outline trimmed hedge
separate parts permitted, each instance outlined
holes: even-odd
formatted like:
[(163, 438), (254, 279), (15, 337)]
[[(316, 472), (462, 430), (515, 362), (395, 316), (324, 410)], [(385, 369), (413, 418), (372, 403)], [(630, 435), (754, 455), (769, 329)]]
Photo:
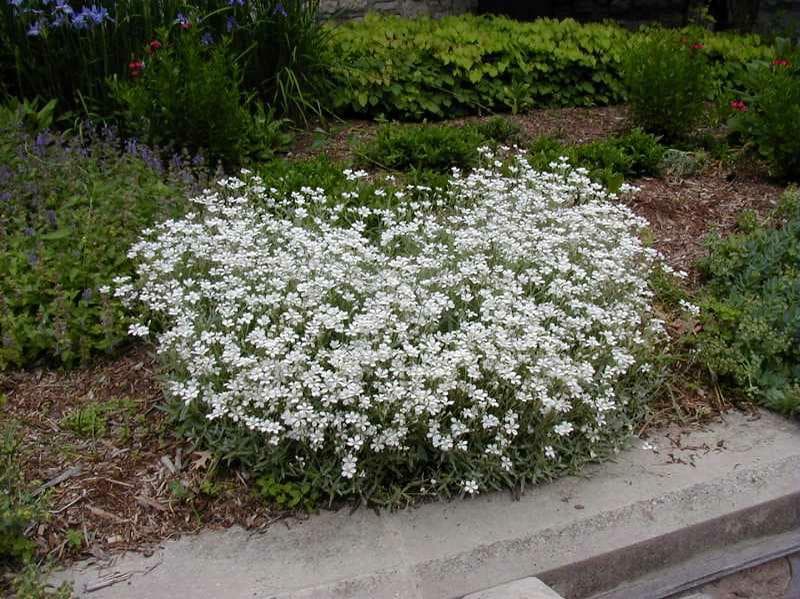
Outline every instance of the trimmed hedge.
[[(333, 40), (334, 52), (340, 59), (335, 75), (334, 105), (339, 112), (373, 116), (379, 115), (415, 120), (486, 111), (515, 111), (544, 106), (586, 106), (614, 104), (624, 99), (619, 63), (632, 35), (648, 35), (647, 31), (633, 34), (613, 24), (580, 24), (575, 21), (543, 19), (531, 22), (518, 22), (502, 17), (483, 17), (468, 15), (435, 19), (368, 15), (364, 20), (341, 25)], [(710, 33), (704, 30), (686, 30), (687, 38), (702, 43), (711, 61), (717, 86), (722, 87), (737, 79), (747, 61), (771, 56), (772, 50), (757, 37)]]

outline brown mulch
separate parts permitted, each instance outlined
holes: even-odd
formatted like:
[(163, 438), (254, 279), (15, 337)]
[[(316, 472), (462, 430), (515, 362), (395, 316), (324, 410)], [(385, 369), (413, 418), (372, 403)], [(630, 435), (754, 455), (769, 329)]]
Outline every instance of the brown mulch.
[[(150, 352), (136, 347), (118, 359), (67, 373), (43, 370), (0, 375), (0, 391), (7, 399), (2, 420), (13, 425), (24, 437), (19, 452), (20, 466), (30, 486), (34, 488), (44, 485), (49, 518), (30, 533), (42, 552), (58, 558), (88, 557), (105, 558), (108, 552), (134, 548), (146, 550), (160, 541), (181, 533), (236, 524), (253, 529), (263, 528), (284, 514), (270, 512), (253, 494), (242, 474), (218, 474), (210, 453), (194, 451), (191, 445), (172, 436), (159, 406), (162, 396), (155, 374), (156, 365)], [(129, 401), (128, 408), (110, 415), (104, 429), (94, 434), (77, 434), (71, 430), (64, 417), (93, 402), (99, 404), (120, 400)], [(67, 532), (74, 538), (81, 538), (80, 548), (67, 542)]]
[[(519, 115), (504, 115), (502, 116), (521, 125), (521, 142), (526, 143), (543, 136), (551, 136), (570, 144), (584, 143), (605, 137), (628, 128), (627, 111), (622, 105), (590, 108), (554, 108), (538, 109)], [(353, 146), (374, 137), (380, 123), (364, 120), (353, 120), (339, 123), (333, 122), (327, 129), (321, 127), (299, 133), (296, 138), (290, 156), (295, 157), (312, 157), (322, 154), (333, 160), (346, 160), (353, 157)], [(492, 116), (470, 116), (448, 120), (445, 124), (459, 126), (486, 121)]]
[(696, 283), (698, 274), (694, 264), (705, 254), (704, 240), (709, 234), (716, 231), (723, 235), (735, 231), (737, 219), (744, 210), (753, 210), (762, 218), (776, 207), (785, 188), (748, 175), (731, 174), (719, 165), (713, 165), (702, 173), (683, 179), (664, 179), (648, 178), (633, 182), (640, 190), (629, 201), (633, 210), (648, 219), (654, 238), (655, 247), (664, 255), (671, 267), (690, 273), (690, 282)]

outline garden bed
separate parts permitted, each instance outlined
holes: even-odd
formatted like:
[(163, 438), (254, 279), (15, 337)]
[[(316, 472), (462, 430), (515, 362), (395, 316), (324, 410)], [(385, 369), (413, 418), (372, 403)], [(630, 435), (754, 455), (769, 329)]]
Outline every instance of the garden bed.
[[(160, 406), (162, 399), (154, 357), (149, 349), (141, 346), (128, 349), (123, 356), (66, 373), (44, 369), (3, 374), (0, 390), (7, 398), (6, 412), (24, 431), (20, 457), (28, 481), (56, 481), (66, 474), (71, 475), (47, 490), (50, 519), (38, 525), (34, 537), (41, 551), (65, 560), (89, 554), (99, 558), (111, 551), (149, 547), (178, 534), (234, 524), (253, 529), (263, 528), (286, 514), (255, 495), (247, 472), (218, 470), (209, 452), (198, 451), (168, 430)], [(630, 207), (649, 220), (653, 243), (673, 267), (697, 275), (692, 265), (704, 253), (702, 238), (716, 228), (725, 233), (733, 229), (742, 210), (751, 209), (763, 215), (774, 207), (783, 188), (756, 178), (730, 178), (728, 169), (713, 163), (698, 174), (682, 178), (644, 178), (633, 182), (641, 190), (629, 200)], [(557, 134), (574, 143), (599, 139), (626, 126), (624, 109), (546, 109), (515, 118), (527, 135)], [(673, 422), (701, 422), (732, 406), (709, 386), (693, 384), (681, 388), (673, 401), (655, 403), (640, 433)], [(295, 155), (323, 152), (341, 159), (350, 156), (353, 132), (368, 139), (373, 125), (360, 123), (346, 126), (326, 144), (314, 149), (301, 142)], [(90, 416), (93, 408), (124, 400), (124, 406), (111, 412)], [(69, 429), (69, 415), (88, 414), (80, 432)], [(680, 321), (669, 324), (674, 333), (683, 325)]]
[[(161, 540), (210, 527), (265, 529), (285, 516), (348, 505), (391, 509), (506, 490), (518, 498), (532, 487), (609, 459), (638, 439), (655, 439), (666, 424), (681, 430), (751, 402), (791, 417), (800, 413), (800, 276), (800, 191), (787, 185), (799, 177), (800, 48), (791, 38), (721, 33), (701, 22), (676, 30), (545, 20), (529, 23), (468, 15), (437, 20), (376, 17), (332, 27), (316, 18), (316, 2), (159, 2), (142, 14), (131, 1), (75, 9), (62, 2), (19, 0), (0, 7), (0, 64), (7, 100), (0, 108), (0, 402), (0, 560), (23, 573), (0, 588), (25, 597), (42, 597), (38, 557), (101, 559), (122, 549), (150, 551)], [(672, 451), (668, 465), (695, 464)]]

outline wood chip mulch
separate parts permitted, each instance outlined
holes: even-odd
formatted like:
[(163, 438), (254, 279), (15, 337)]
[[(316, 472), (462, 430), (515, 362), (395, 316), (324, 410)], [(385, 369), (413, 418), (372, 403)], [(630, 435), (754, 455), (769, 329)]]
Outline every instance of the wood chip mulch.
[[(255, 497), (243, 474), (217, 474), (211, 453), (198, 451), (171, 434), (159, 405), (162, 400), (153, 357), (144, 348), (134, 348), (118, 359), (66, 373), (46, 370), (0, 374), (0, 393), (4, 394), (3, 419), (23, 436), (18, 456), (29, 486), (45, 496), (49, 519), (28, 532), (43, 553), (62, 559), (82, 557), (106, 558), (109, 552), (136, 548), (148, 552), (160, 541), (182, 533), (237, 524), (252, 529), (263, 529), (286, 514), (268, 511), (264, 502)], [(109, 415), (102, 430), (77, 435), (67, 423), (69, 415), (83, 407), (121, 400), (126, 401), (125, 408)]]
[(697, 284), (698, 278), (696, 263), (705, 253), (704, 241), (713, 231), (723, 235), (734, 232), (738, 217), (747, 209), (753, 210), (762, 218), (776, 207), (785, 188), (748, 175), (742, 176), (730, 173), (718, 165), (713, 165), (702, 173), (683, 179), (665, 179), (647, 178), (632, 182), (640, 190), (628, 201), (633, 210), (649, 220), (656, 248), (663, 254), (672, 267), (690, 273), (690, 283)]

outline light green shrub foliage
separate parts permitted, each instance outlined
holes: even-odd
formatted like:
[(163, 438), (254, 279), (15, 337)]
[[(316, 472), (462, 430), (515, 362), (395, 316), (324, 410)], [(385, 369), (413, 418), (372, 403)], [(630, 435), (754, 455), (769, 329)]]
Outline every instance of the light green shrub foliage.
[(758, 224), (751, 218), (745, 220), (746, 231), (723, 238), (715, 237), (709, 241), (710, 255), (700, 264), (707, 277), (700, 303), (704, 327), (697, 340), (700, 359), (725, 383), (738, 388), (754, 401), (786, 414), (800, 414), (800, 194), (795, 190), (787, 193), (773, 227)]
[[(335, 74), (334, 106), (341, 111), (364, 115), (383, 115), (407, 119), (444, 118), (459, 114), (493, 110), (514, 112), (532, 107), (605, 105), (620, 102), (624, 97), (620, 68), (629, 40), (645, 38), (650, 34), (632, 34), (613, 24), (579, 24), (575, 21), (542, 19), (531, 22), (519, 22), (501, 17), (458, 16), (441, 19), (382, 17), (371, 15), (361, 21), (340, 26), (333, 39), (334, 54), (340, 58)], [(770, 56), (772, 51), (756, 36), (739, 36), (698, 32), (710, 65), (709, 80), (714, 88), (724, 88), (734, 81), (747, 61)]]
[(625, 34), (621, 28), (605, 25), (580, 25), (573, 21), (540, 20), (528, 24), (507, 19), (470, 16), (448, 17), (440, 20), (368, 16), (364, 21), (346, 24), (335, 38), (336, 52), (341, 58), (340, 84), (334, 98), (335, 105), (342, 110), (363, 114), (383, 114), (415, 119), (425, 116), (442, 117), (484, 109), (511, 110), (531, 105), (580, 105), (609, 104), (622, 98), (616, 68)]

